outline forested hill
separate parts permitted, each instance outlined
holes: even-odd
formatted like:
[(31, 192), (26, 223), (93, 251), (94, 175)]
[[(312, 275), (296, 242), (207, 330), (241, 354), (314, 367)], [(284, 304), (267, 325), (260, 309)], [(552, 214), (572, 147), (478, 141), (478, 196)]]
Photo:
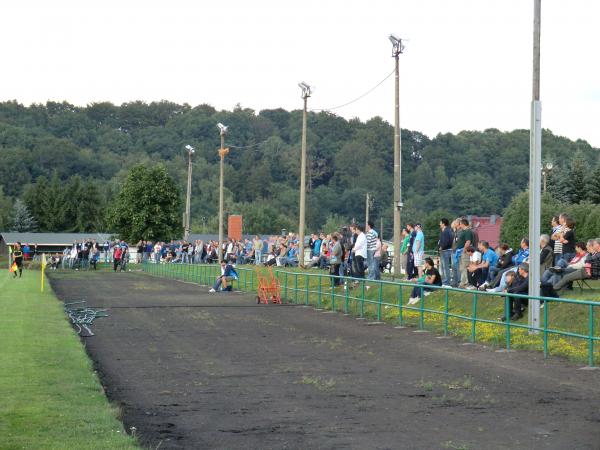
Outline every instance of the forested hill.
[[(12, 202), (21, 197), (37, 220), (41, 231), (89, 231), (103, 227), (104, 213), (129, 169), (134, 165), (163, 163), (185, 191), (187, 164), (186, 143), (195, 146), (193, 178), (192, 219), (194, 231), (215, 231), (218, 202), (218, 158), (219, 134), (215, 123), (222, 122), (230, 127), (225, 142), (231, 149), (226, 158), (226, 212), (244, 214), (247, 232), (275, 232), (282, 228), (297, 229), (297, 221), (301, 128), (302, 111), (264, 110), (259, 112), (239, 107), (232, 111), (218, 111), (207, 104), (194, 107), (163, 101), (154, 103), (132, 102), (118, 106), (104, 102), (81, 107), (53, 102), (26, 107), (16, 102), (0, 102), (0, 211), (0, 228), (5, 228)], [(528, 175), (529, 131), (524, 129), (507, 132), (491, 129), (481, 132), (464, 131), (457, 134), (441, 134), (432, 139), (417, 131), (402, 130), (404, 219), (425, 220), (428, 213), (444, 211), (448, 214), (501, 214), (513, 196), (527, 187)], [(310, 114), (308, 121), (309, 186), (307, 217), (309, 229), (328, 227), (354, 218), (363, 220), (366, 192), (371, 192), (374, 199), (371, 216), (378, 221), (382, 215), (387, 235), (391, 231), (393, 163), (393, 127), (378, 117), (365, 122), (349, 120), (324, 112)], [(584, 179), (582, 174), (598, 168), (599, 150), (582, 140), (572, 141), (545, 131), (543, 138), (543, 159), (554, 162), (555, 169), (550, 177), (550, 189), (567, 201), (569, 196), (578, 195), (578, 187), (570, 182), (574, 175), (577, 183)]]

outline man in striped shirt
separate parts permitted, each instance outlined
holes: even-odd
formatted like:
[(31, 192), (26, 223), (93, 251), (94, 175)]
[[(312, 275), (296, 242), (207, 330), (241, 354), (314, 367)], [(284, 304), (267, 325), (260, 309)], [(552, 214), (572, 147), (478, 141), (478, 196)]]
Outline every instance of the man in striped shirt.
[(374, 225), (372, 221), (368, 221), (366, 228), (367, 254), (367, 262), (368, 272), (367, 279), (371, 280), (375, 280), (377, 273), (376, 260), (374, 255), (377, 247), (377, 239), (378, 235), (376, 231), (373, 229)]

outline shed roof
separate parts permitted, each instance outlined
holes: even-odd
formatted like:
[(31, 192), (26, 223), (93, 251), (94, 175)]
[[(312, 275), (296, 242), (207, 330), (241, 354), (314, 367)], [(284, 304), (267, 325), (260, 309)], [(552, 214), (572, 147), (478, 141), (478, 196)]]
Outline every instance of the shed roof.
[(94, 239), (99, 242), (103, 242), (109, 239), (111, 235), (110, 233), (43, 233), (21, 232), (1, 232), (0, 234), (2, 238), (7, 245), (12, 245), (18, 242), (30, 244), (44, 245), (67, 246), (71, 245), (75, 241), (81, 241), (87, 239)]

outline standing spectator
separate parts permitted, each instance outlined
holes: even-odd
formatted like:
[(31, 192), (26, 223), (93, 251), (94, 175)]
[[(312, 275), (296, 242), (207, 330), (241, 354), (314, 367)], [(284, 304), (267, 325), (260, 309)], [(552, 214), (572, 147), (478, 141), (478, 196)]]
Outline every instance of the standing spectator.
[[(256, 235), (253, 241), (254, 255), (255, 265), (260, 265), (262, 259), (262, 255), (263, 243), (259, 236), (257, 235)], [(303, 261), (301, 258), (301, 265), (303, 265)]]
[(367, 255), (367, 243), (366, 236), (362, 225), (358, 224), (355, 227), (358, 234), (352, 251), (353, 253), (354, 264), (356, 272), (354, 273), (354, 277), (359, 278), (364, 278), (365, 266), (365, 262)]
[[(339, 271), (343, 256), (342, 247), (339, 241), (339, 238), (337, 234), (333, 234), (332, 239), (333, 244), (331, 249), (329, 261), (330, 265), (329, 266), (330, 274), (336, 277), (339, 276)], [(332, 278), (332, 285), (336, 286), (340, 285), (342, 279), (338, 278)]]
[(461, 218), (459, 224), (459, 231), (456, 243), (456, 249), (454, 255), (454, 259), (453, 263), (457, 265), (459, 269), (457, 275), (457, 279), (453, 280), (454, 287), (458, 287), (465, 288), (468, 284), (467, 271), (467, 267), (470, 263), (470, 259), (465, 250), (472, 245), (474, 241), (473, 233), (469, 226), (469, 221), (465, 218)]
[(449, 220), (446, 218), (442, 218), (439, 223), (441, 231), (438, 246), (440, 257), (440, 266), (442, 278), (442, 285), (448, 287), (451, 283), (451, 271), (452, 249), (454, 240), (452, 231), (449, 225)]
[(139, 240), (136, 247), (137, 248), (136, 261), (139, 264), (143, 263), (142, 262), (143, 255), (145, 248), (145, 241)]
[(415, 277), (415, 273), (416, 273), (414, 257), (413, 249), (414, 241), (416, 236), (416, 232), (412, 223), (408, 223), (406, 227), (409, 234), (409, 238), (407, 250), (407, 255), (406, 278), (412, 281)]
[(417, 270), (418, 279), (423, 276), (424, 264), (424, 259), (425, 241), (424, 234), (422, 230), (422, 225), (418, 223), (415, 226), (415, 237), (413, 245), (413, 250), (415, 267)]
[[(554, 259), (553, 260), (553, 264), (557, 263), (562, 254), (562, 243), (559, 236), (561, 235), (562, 231), (562, 226), (560, 223), (560, 216), (553, 216), (551, 220), (552, 231), (550, 236)], [(561, 216), (565, 216), (562, 213)]]
[(567, 262), (572, 259), (575, 254), (575, 221), (569, 217), (564, 218), (564, 224), (563, 229), (559, 236), (560, 241), (562, 244), (562, 254), (561, 259)]
[(366, 226), (367, 253), (367, 263), (368, 271), (367, 278), (370, 280), (374, 280), (376, 277), (377, 268), (374, 255), (376, 250), (376, 241), (378, 237), (377, 232), (373, 229), (374, 225), (372, 221), (369, 220)]
[(408, 248), (410, 240), (410, 234), (406, 227), (403, 228), (401, 233), (402, 235), (402, 244), (400, 250), (400, 266), (401, 264), (400, 272), (403, 273), (408, 277), (407, 265), (408, 261)]
[(378, 236), (376, 242), (376, 249), (374, 255), (374, 270), (376, 271), (375, 275), (373, 279), (378, 280), (382, 279), (381, 278), (381, 265), (383, 248), (381, 240)]

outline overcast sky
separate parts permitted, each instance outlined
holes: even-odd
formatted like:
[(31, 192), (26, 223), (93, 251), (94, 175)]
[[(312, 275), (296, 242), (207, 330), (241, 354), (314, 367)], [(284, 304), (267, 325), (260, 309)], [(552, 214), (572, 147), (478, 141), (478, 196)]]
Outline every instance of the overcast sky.
[[(294, 2), (281, 0), (159, 1), (20, 1), (2, 2), (0, 9), (0, 41), (2, 45), (2, 68), (0, 72), (0, 100), (15, 99), (23, 103), (65, 100), (80, 106), (99, 101), (167, 100), (194, 105), (208, 103), (219, 109), (231, 109), (237, 104), (257, 110), (280, 107), (290, 110), (301, 108), (299, 81), (303, 80), (317, 87), (309, 107), (328, 108), (342, 104), (369, 90), (393, 70), (389, 33), (408, 39), (401, 61), (401, 126), (433, 136), (440, 132), (468, 130), (528, 128), (531, 96), (533, 0), (404, 0), (382, 1), (327, 0)], [(598, 56), (600, 2), (593, 0), (542, 0), (541, 100), (543, 105), (542, 126), (573, 139), (581, 138), (600, 148), (600, 60)], [(334, 111), (341, 116), (366, 120), (376, 115), (393, 122), (393, 76), (368, 96), (348, 106)]]

